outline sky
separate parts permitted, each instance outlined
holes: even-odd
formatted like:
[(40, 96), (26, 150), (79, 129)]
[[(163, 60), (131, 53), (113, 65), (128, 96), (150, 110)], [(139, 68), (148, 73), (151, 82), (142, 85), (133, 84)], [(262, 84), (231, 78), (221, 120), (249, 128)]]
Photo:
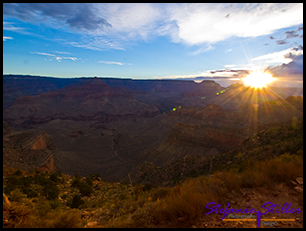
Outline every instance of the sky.
[(111, 77), (141, 79), (185, 79), (198, 80), (203, 77), (212, 79), (224, 86), (237, 82), (251, 72), (260, 69), (267, 71), (278, 80), (273, 82), (273, 86), (302, 87), (303, 81), (303, 3), (297, 3), (182, 3), (178, 4), (174, 3), (3, 3), (3, 74), (15, 74), (48, 76), (65, 78), (84, 77)]

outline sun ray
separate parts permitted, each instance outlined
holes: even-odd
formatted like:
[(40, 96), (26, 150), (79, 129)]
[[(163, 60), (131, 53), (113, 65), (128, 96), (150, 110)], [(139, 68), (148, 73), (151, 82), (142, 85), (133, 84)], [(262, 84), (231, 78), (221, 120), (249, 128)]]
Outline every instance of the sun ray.
[(260, 88), (267, 87), (267, 84), (272, 82), (276, 80), (276, 78), (272, 77), (272, 75), (268, 73), (261, 70), (256, 70), (254, 71), (253, 71), (248, 75), (244, 78), (242, 79), (245, 85), (255, 88)]

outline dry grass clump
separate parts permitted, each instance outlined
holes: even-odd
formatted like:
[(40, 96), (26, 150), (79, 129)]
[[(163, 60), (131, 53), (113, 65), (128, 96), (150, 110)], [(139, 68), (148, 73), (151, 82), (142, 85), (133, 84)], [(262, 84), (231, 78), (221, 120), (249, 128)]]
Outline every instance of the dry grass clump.
[(43, 210), (40, 209), (36, 211), (34, 209), (24, 205), (25, 204), (18, 204), (13, 202), (10, 210), (11, 214), (9, 220), (11, 221), (7, 223), (5, 227), (10, 228), (79, 228), (84, 227), (85, 224), (82, 222), (81, 215), (80, 211), (75, 209), (69, 210), (52, 210), (48, 207)]
[(284, 154), (276, 158), (270, 160), (260, 161), (253, 161), (252, 163), (248, 163), (248, 167), (241, 174), (241, 181), (242, 187), (257, 187), (265, 185), (274, 182), (288, 182), (303, 174), (303, 160), (302, 156)]
[[(254, 161), (251, 163), (246, 163), (244, 168), (240, 174), (234, 170), (230, 170), (216, 173), (208, 177), (202, 176), (184, 181), (184, 182), (168, 190), (164, 197), (156, 199), (156, 202), (149, 207), (145, 207), (141, 210), (138, 209), (125, 223), (122, 221), (119, 226), (122, 227), (152, 227), (163, 222), (177, 222), (180, 217), (188, 221), (196, 218), (209, 210), (205, 207), (209, 202), (223, 203), (226, 198), (227, 192), (235, 190), (239, 192), (239, 189), (245, 187), (258, 187), (278, 182), (288, 182), (303, 174), (303, 160), (302, 156), (284, 154), (274, 159), (262, 161)], [(152, 197), (156, 193), (164, 191), (160, 189), (151, 193)]]

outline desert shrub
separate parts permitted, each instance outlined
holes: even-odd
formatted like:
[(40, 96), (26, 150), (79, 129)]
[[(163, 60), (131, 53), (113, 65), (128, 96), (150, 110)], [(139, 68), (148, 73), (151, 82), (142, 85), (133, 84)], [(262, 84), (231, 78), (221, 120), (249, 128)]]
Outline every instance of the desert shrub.
[(94, 174), (94, 180), (101, 180), (101, 177), (99, 173), (95, 173), (97, 174)]
[(90, 177), (86, 177), (86, 183), (91, 186), (93, 186), (93, 178), (95, 177), (88, 176)]
[(299, 156), (303, 156), (303, 150), (301, 149), (299, 150), (298, 150), (296, 154)]
[(80, 180), (78, 179), (74, 179), (71, 184), (71, 188), (72, 187), (78, 188), (80, 183)]
[(101, 178), (99, 173), (93, 174), (94, 173), (89, 173), (91, 174), (87, 177), (89, 178), (93, 181), (94, 180), (100, 180)]
[(17, 175), (10, 175), (5, 179), (6, 183), (6, 185), (4, 189), (4, 193), (8, 194), (15, 189), (19, 188), (17, 189), (23, 190), (24, 188), (28, 188), (30, 187), (33, 180), (32, 177), (25, 177)]
[(54, 213), (50, 216), (50, 220), (48, 223), (48, 228), (80, 228), (84, 226), (82, 223), (81, 216), (79, 210), (73, 209), (71, 210), (69, 210), (58, 213)]
[(37, 202), (37, 207), (36, 209), (38, 218), (39, 217), (43, 217), (47, 216), (47, 215), (51, 210), (51, 206), (48, 201), (44, 200), (41, 200), (41, 202), (40, 200), (38, 204)]
[(56, 185), (49, 184), (51, 185), (45, 185), (43, 188), (43, 193), (49, 201), (50, 200), (58, 199), (59, 194), (60, 190), (58, 189)]
[(80, 195), (75, 195), (72, 199), (72, 200), (69, 206), (72, 208), (77, 208), (83, 204), (84, 204), (84, 201), (82, 200)]
[(250, 169), (243, 171), (241, 174), (241, 186), (250, 188), (262, 186), (270, 182), (270, 178), (263, 172), (254, 170), (255, 169)]
[(297, 163), (299, 160), (300, 159), (297, 155), (293, 154), (291, 155), (290, 153), (286, 153), (284, 154), (279, 156), (277, 159), (281, 160), (283, 162), (289, 162), (293, 161)]
[(79, 187), (79, 185), (81, 181), (81, 176), (77, 173), (75, 173), (74, 178), (74, 179), (71, 184), (71, 187), (77, 187), (75, 188)]
[(280, 156), (280, 158), (277, 158), (266, 162), (265, 175), (275, 182), (289, 182), (289, 181), (294, 179), (299, 176), (303, 176), (303, 169), (302, 160), (298, 160), (302, 158), (297, 158), (295, 157), (299, 157), (295, 155), (291, 157), (285, 156)]
[(81, 179), (82, 177), (77, 173), (74, 174), (74, 179), (82, 180)]
[(38, 193), (34, 191), (30, 188), (26, 187), (27, 188), (23, 188), (22, 191), (23, 193), (27, 195), (28, 198), (31, 198), (39, 196), (38, 195)]
[(17, 169), (13, 175), (18, 176), (22, 176), (22, 171), (19, 169)]
[(200, 177), (192, 179), (187, 180), (180, 185), (178, 185), (171, 189), (168, 195), (166, 196), (158, 203), (160, 207), (159, 219), (168, 220), (177, 220), (178, 217), (184, 217), (188, 219), (192, 219), (200, 215), (205, 211), (208, 211), (205, 207), (207, 203), (214, 201), (215, 202), (222, 202), (225, 195), (227, 191), (224, 187), (224, 183), (220, 180), (216, 178), (208, 178), (204, 176), (200, 176)]
[(9, 193), (10, 195), (10, 192), (17, 188), (17, 185), (13, 184), (12, 183), (11, 181), (10, 183), (6, 185), (4, 189), (4, 193), (8, 195)]
[(158, 188), (154, 190), (151, 194), (152, 201), (156, 201), (157, 199), (161, 199), (167, 196), (169, 193), (171, 189), (170, 188), (158, 187)]
[(93, 190), (92, 186), (87, 183), (84, 182), (80, 182), (79, 187), (78, 187), (80, 192), (82, 196), (90, 196), (91, 194), (92, 192), (93, 194)]
[(45, 173), (38, 173), (40, 174), (36, 174), (35, 177), (34, 182), (39, 185), (44, 186), (51, 184), (54, 184), (54, 182), (48, 178), (46, 178), (47, 174)]
[(123, 180), (119, 183), (122, 185), (127, 186), (131, 183), (129, 181)]
[(241, 185), (241, 179), (239, 175), (236, 173), (238, 172), (237, 168), (233, 168), (235, 169), (230, 169), (229, 171), (225, 171), (220, 173), (215, 173), (215, 177), (223, 182), (225, 187), (230, 191), (236, 190), (240, 190), (239, 189)]
[(10, 201), (21, 202), (23, 198), (26, 198), (26, 195), (23, 193), (22, 193), (20, 189), (16, 188), (17, 189), (12, 190), (9, 196), (9, 199)]
[(19, 185), (22, 187), (30, 187), (31, 185), (32, 182), (33, 184), (34, 178), (30, 176), (28, 177), (20, 177), (18, 183), (19, 181)]
[(55, 182), (58, 182), (59, 181), (58, 176), (58, 174), (57, 173), (53, 173), (51, 174), (49, 179)]
[(156, 188), (156, 185), (148, 183), (146, 183), (143, 187), (143, 191), (149, 191), (153, 189), (154, 188)]
[(8, 223), (3, 227), (10, 228), (19, 228), (28, 227), (30, 226), (28, 221), (30, 220), (32, 212), (28, 207), (23, 204), (17, 203), (15, 204), (13, 204), (11, 209), (12, 211), (13, 216), (11, 216)]
[(62, 171), (59, 169), (57, 172), (58, 176), (61, 177), (62, 177)]
[(62, 206), (61, 202), (57, 199), (53, 199), (55, 200), (49, 200), (49, 202), (51, 209), (55, 209), (61, 207)]

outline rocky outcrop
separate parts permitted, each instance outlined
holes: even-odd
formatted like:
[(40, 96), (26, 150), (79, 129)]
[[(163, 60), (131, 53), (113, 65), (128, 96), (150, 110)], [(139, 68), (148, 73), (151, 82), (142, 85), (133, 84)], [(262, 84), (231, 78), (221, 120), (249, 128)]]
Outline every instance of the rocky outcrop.
[(7, 135), (11, 133), (13, 131), (9, 125), (8, 126), (7, 122), (3, 121), (3, 135)]
[(3, 193), (3, 210), (8, 210), (10, 208), (11, 204), (6, 195)]
[(52, 154), (48, 156), (47, 156), (46, 160), (42, 163), (38, 169), (41, 172), (56, 172), (57, 170), (57, 168), (54, 162), (54, 159)]
[(3, 164), (9, 167), (17, 168), (26, 171), (37, 168), (42, 171), (46, 171), (55, 172), (57, 168), (56, 167), (53, 158), (53, 154), (56, 150), (53, 140), (47, 133), (43, 131), (29, 130), (30, 131), (12, 132), (3, 136)]

